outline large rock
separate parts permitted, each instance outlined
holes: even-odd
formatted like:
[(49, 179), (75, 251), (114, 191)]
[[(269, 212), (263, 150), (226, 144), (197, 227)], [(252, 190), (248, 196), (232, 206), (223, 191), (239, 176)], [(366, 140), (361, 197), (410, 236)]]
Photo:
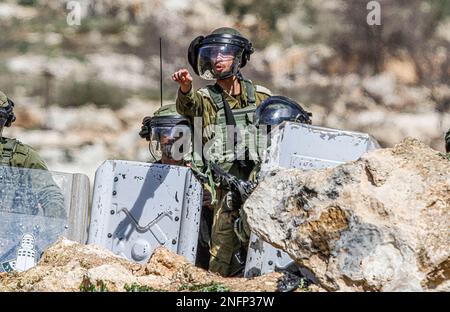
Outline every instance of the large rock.
[(449, 259), (450, 197), (450, 162), (436, 151), (413, 139), (407, 139), (393, 148), (375, 150), (364, 155), (359, 160), (328, 169), (305, 171), (294, 169), (280, 171), (267, 175), (249, 199), (244, 208), (248, 215), (250, 225), (253, 231), (275, 246), (281, 248), (297, 261), (312, 270), (318, 279), (321, 286), (328, 290), (349, 291), (400, 291), (449, 290), (450, 263)]

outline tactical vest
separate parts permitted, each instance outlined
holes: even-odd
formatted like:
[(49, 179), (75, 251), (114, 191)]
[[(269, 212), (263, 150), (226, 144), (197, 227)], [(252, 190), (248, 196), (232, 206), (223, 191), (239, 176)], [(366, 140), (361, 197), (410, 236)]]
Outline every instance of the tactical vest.
[(24, 167), (27, 156), (27, 154), (25, 150), (18, 148), (20, 146), (20, 142), (15, 139), (4, 138), (0, 138), (2, 147), (0, 158), (0, 166), (9, 166)]
[[(214, 142), (209, 149), (210, 153), (210, 159), (214, 162), (225, 166), (225, 170), (229, 169), (229, 168), (235, 157), (234, 150), (234, 146), (227, 145), (228, 130), (225, 109), (224, 99), (222, 95), (222, 90), (215, 85), (211, 85), (199, 90), (200, 93), (210, 99), (214, 104), (216, 106), (217, 114), (213, 125), (215, 126), (214, 130), (219, 130), (212, 133), (210, 133), (210, 129), (206, 129), (207, 135), (209, 137), (213, 137)], [(253, 123), (253, 116), (256, 109), (256, 91), (254, 86), (251, 81), (243, 79), (243, 81), (247, 98), (247, 103), (244, 103), (245, 106), (241, 108), (231, 110), (233, 116), (236, 123), (236, 128), (241, 130), (241, 138), (248, 147), (251, 142), (248, 141), (248, 137), (243, 130)], [(226, 163), (230, 164), (227, 166), (224, 164)], [(218, 125), (220, 129), (216, 129)]]

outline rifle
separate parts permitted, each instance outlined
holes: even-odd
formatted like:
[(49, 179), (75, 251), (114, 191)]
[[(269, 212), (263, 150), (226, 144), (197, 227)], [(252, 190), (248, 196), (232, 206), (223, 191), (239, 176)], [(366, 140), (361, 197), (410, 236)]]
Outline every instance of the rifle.
[(226, 172), (215, 163), (209, 163), (213, 174), (217, 179), (220, 184), (227, 190), (231, 192), (231, 196), (233, 203), (233, 209), (239, 209), (240, 207), (246, 200), (257, 186), (256, 184), (250, 181), (246, 181), (239, 179), (233, 175)]

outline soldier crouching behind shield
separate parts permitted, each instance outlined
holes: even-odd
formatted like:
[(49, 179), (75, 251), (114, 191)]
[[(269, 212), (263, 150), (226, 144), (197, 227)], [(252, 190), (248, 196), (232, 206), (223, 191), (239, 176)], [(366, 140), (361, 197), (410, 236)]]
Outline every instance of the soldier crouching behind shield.
[[(163, 106), (154, 113), (153, 117), (149, 116), (144, 118), (139, 135), (149, 141), (149, 151), (153, 158), (154, 163), (160, 164), (182, 166), (192, 167), (191, 158), (191, 124), (189, 119), (177, 113), (175, 104)], [(201, 211), (199, 235), (196, 260), (195, 265), (208, 270), (210, 256), (209, 255), (209, 249), (210, 235), (212, 224), (212, 216), (211, 195), (208, 189), (208, 186), (204, 184), (202, 209)], [(196, 169), (193, 173), (196, 174)]]
[[(13, 111), (14, 107), (14, 103), (4, 93), (0, 91), (0, 167), (1, 171), (0, 182), (1, 187), (0, 198), (1, 205), (0, 211), (19, 213), (49, 217), (66, 218), (66, 213), (63, 196), (60, 189), (55, 183), (45, 163), (36, 152), (30, 146), (26, 145), (15, 139), (6, 138), (2, 135), (4, 127), (9, 127), (16, 119)], [(37, 170), (26, 170), (28, 169), (39, 169)]]

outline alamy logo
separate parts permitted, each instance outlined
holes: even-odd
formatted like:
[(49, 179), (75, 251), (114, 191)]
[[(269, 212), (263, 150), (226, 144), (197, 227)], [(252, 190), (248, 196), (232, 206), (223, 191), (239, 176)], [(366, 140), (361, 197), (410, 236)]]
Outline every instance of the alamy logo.
[(367, 16), (367, 24), (371, 26), (377, 25), (381, 25), (381, 6), (379, 2), (377, 1), (370, 1), (369, 3), (368, 1), (366, 8), (370, 11)]
[(67, 10), (69, 10), (69, 12), (66, 19), (68, 25), (71, 26), (77, 26), (81, 25), (81, 15), (82, 11), (81, 4), (77, 1), (69, 1), (66, 6)]

